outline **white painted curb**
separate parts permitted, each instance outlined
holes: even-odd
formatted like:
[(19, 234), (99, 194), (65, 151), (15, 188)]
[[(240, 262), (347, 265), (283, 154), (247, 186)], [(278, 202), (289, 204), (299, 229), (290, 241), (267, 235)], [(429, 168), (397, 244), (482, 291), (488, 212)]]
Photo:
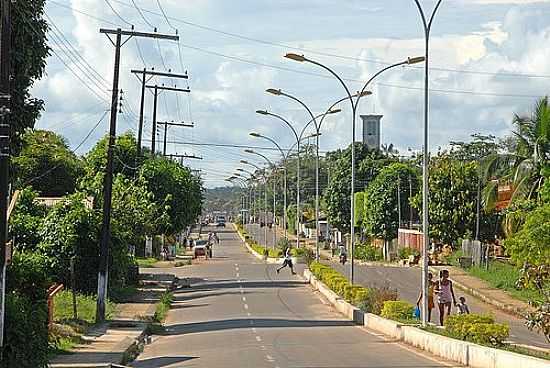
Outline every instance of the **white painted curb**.
[(313, 288), (317, 290), (342, 314), (357, 324), (381, 333), (396, 340), (426, 351), (436, 356), (474, 368), (502, 368), (506, 367), (521, 368), (550, 368), (550, 362), (546, 360), (484, 346), (451, 338), (428, 332), (412, 326), (408, 326), (376, 315), (364, 312), (344, 300), (313, 275), (307, 268), (304, 272), (304, 279), (311, 284)]
[[(238, 230), (236, 226), (234, 225), (236, 231), (238, 235), (241, 239), (248, 251), (257, 258), (261, 260), (266, 262), (268, 264), (282, 264), (284, 260), (284, 258), (278, 258), (268, 257), (267, 259), (262, 255), (257, 252), (251, 247), (248, 244), (245, 239)], [(301, 260), (297, 257), (291, 257), (292, 261), (294, 265), (299, 264), (297, 263)]]

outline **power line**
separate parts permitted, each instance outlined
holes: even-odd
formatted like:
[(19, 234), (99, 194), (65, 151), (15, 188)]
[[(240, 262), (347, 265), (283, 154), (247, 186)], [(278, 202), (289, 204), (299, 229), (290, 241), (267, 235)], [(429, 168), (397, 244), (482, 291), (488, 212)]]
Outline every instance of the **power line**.
[[(364, 62), (382, 65), (391, 65), (393, 62), (378, 59), (364, 58), (342, 55), (315, 50), (307, 48), (293, 46), (285, 44), (260, 39), (222, 30), (177, 18), (173, 17), (167, 17), (166, 14), (160, 14), (154, 11), (141, 8), (142, 11), (157, 16), (164, 16), (169, 24), (168, 19), (197, 28), (231, 37), (262, 44), (281, 48), (301, 51), (323, 56), (347, 60), (359, 62)], [(523, 73), (497, 72), (481, 71), (436, 67), (431, 67), (431, 70), (459, 73), (514, 77), (537, 78), (550, 78), (550, 75)], [(125, 6), (131, 5), (119, 0), (111, 0)], [(421, 67), (411, 67), (414, 69), (424, 69)]]
[(128, 25), (132, 28), (135, 26), (131, 23), (125, 20), (120, 14), (112, 5), (109, 1), (110, 0), (105, 0), (105, 1), (114, 14), (123, 22)]
[(137, 5), (134, 0), (131, 0), (135, 8), (138, 12), (145, 23), (156, 31), (156, 27), (149, 22), (144, 15), (142, 11)]

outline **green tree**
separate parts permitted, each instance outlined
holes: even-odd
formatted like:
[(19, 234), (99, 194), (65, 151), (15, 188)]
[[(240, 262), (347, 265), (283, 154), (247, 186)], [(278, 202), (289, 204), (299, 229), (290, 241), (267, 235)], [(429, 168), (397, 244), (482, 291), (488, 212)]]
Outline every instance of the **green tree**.
[[(430, 225), (430, 237), (451, 245), (460, 238), (470, 237), (474, 234), (476, 225), (476, 211), (478, 164), (472, 161), (468, 162), (459, 161), (445, 151), (430, 161), (429, 189), (430, 193), (429, 209)], [(481, 225), (480, 240), (488, 240), (494, 238), (495, 229), (492, 225), (495, 221), (494, 215), (483, 212), (481, 214)], [(420, 193), (413, 199), (413, 206), (420, 211), (422, 207), (422, 198)]]
[(162, 233), (173, 234), (182, 230), (187, 226), (193, 223), (200, 214), (202, 208), (203, 194), (202, 183), (200, 179), (192, 174), (189, 169), (169, 159), (158, 157), (154, 157), (146, 161), (141, 168), (140, 175), (145, 181), (150, 192), (154, 195), (155, 201), (160, 208), (165, 208), (170, 220), (161, 226)]
[(550, 107), (548, 103), (548, 97), (544, 97), (537, 101), (532, 113), (524, 116), (516, 114), (512, 122), (515, 127), (513, 134), (513, 151), (505, 153), (497, 153), (490, 156), (485, 162), (485, 175), (488, 182), (484, 191), (485, 203), (491, 209), (496, 203), (498, 184), (511, 184), (513, 189), (512, 201), (527, 199), (536, 199), (546, 176), (550, 175)]
[(44, 101), (31, 96), (30, 91), (35, 81), (43, 76), (46, 64), (46, 59), (50, 51), (46, 37), (48, 26), (43, 17), (44, 13), (45, 0), (23, 0), (12, 3), (12, 33), (13, 45), (11, 55), (11, 63), (13, 74), (12, 112), (10, 118), (13, 125), (11, 132), (12, 145), (16, 154), (19, 150), (21, 142), (20, 137), (26, 129), (34, 127), (35, 123), (43, 109)]
[(9, 229), (10, 238), (15, 239), (15, 246), (17, 250), (34, 250), (41, 239), (39, 235), (41, 227), (48, 210), (44, 205), (38, 204), (35, 200), (38, 194), (28, 186), (21, 191), (15, 208), (10, 218)]
[[(399, 210), (401, 211), (402, 219), (408, 218), (410, 202), (409, 194), (410, 196), (409, 184), (412, 184), (413, 188), (417, 189), (418, 185), (417, 172), (410, 165), (403, 163), (394, 163), (381, 170), (374, 180), (370, 183), (365, 192), (364, 203), (364, 219), (363, 224), (367, 232), (371, 236), (381, 238), (387, 240), (391, 240), (397, 237), (397, 233), (399, 226)], [(400, 203), (398, 203), (398, 191), (399, 193)], [(411, 183), (408, 182), (410, 177)]]
[(39, 130), (34, 131), (30, 130), (24, 133), (22, 137), (22, 148), (19, 155), (14, 157), (12, 161), (15, 175), (15, 188), (22, 188), (29, 185), (43, 196), (62, 196), (74, 192), (76, 188), (76, 184), (79, 177), (82, 173), (82, 168), (80, 160), (69, 148), (64, 138), (51, 131)]
[[(343, 150), (339, 150), (327, 154), (327, 163), (330, 179), (328, 186), (324, 194), (324, 200), (326, 204), (326, 209), (329, 222), (342, 231), (349, 231), (350, 216), (351, 176), (351, 146)], [(367, 147), (360, 143), (356, 143), (355, 150), (357, 167), (355, 179), (355, 188), (356, 192), (362, 191), (376, 176), (382, 168), (395, 160), (395, 158), (384, 156), (380, 151), (369, 151)]]

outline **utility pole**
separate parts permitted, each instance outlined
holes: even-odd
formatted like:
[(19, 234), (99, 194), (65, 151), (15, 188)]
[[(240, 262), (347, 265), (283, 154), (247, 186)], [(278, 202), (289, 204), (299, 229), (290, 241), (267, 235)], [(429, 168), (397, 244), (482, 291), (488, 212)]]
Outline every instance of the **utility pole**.
[[(119, 87), (120, 59), (121, 47), (133, 37), (140, 37), (162, 39), (166, 39), (178, 41), (180, 36), (165, 35), (156, 33), (149, 33), (137, 32), (133, 30), (128, 31), (117, 28), (116, 30), (110, 29), (100, 29), (99, 32), (106, 35), (115, 48), (115, 53), (111, 109), (111, 114), (109, 136), (107, 152), (107, 162), (105, 171), (103, 192), (104, 196), (103, 201), (103, 216), (100, 249), (100, 263), (98, 273), (98, 290), (96, 316), (96, 322), (101, 322), (105, 320), (105, 304), (107, 296), (108, 283), (109, 245), (111, 239), (110, 226), (113, 172), (113, 149), (115, 142), (118, 99)], [(115, 41), (113, 41), (110, 35), (116, 35)], [(127, 36), (126, 40), (122, 42), (122, 36)]]
[(183, 74), (175, 74), (170, 71), (166, 72), (160, 72), (154, 71), (153, 67), (150, 71), (145, 68), (142, 70), (131, 70), (131, 73), (135, 75), (141, 75), (140, 81), (141, 83), (141, 93), (140, 108), (139, 121), (137, 142), (138, 146), (137, 145), (138, 156), (142, 155), (141, 154), (142, 144), (142, 136), (144, 117), (144, 109), (145, 97), (146, 85), (153, 77), (157, 76), (171, 78), (188, 79), (188, 76), (186, 72)]
[(154, 90), (153, 118), (152, 137), (151, 148), (152, 154), (155, 155), (156, 147), (156, 137), (157, 115), (157, 106), (159, 91), (166, 91), (183, 92), (190, 93), (190, 88), (183, 89), (175, 87), (166, 87), (163, 85), (160, 86), (156, 84), (147, 86), (145, 87)]
[(193, 128), (195, 124), (191, 123), (187, 123), (181, 122), (182, 123), (170, 122), (157, 122), (156, 124), (160, 125), (164, 125), (164, 130), (163, 151), (163, 155), (166, 156), (167, 144), (167, 132), (168, 126), (173, 126), (186, 127)]
[(10, 142), (10, 128), (11, 88), (11, 6), (12, 0), (1, 0), (0, 7), (0, 89), (0, 279), (0, 361), (2, 357), (4, 344), (5, 297), (6, 277), (6, 261), (5, 257), (6, 253), (8, 223), (9, 189)]

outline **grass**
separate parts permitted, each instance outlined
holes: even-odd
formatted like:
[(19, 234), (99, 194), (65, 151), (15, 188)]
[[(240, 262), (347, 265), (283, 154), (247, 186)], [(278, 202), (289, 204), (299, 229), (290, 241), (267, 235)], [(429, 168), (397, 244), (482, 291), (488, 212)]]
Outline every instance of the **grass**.
[(134, 296), (138, 291), (136, 287), (134, 286), (129, 286), (125, 287), (122, 287), (110, 288), (109, 292), (110, 300), (116, 303), (123, 303), (131, 301)]
[[(96, 306), (97, 297), (80, 294), (77, 294), (77, 320), (74, 320), (73, 312), (72, 291), (65, 290), (58, 293), (55, 298), (54, 315), (54, 321), (59, 323), (72, 322), (87, 324), (92, 324), (95, 322)], [(108, 300), (106, 304), (106, 318), (111, 318), (114, 314), (116, 308), (113, 302)]]
[(520, 276), (520, 270), (512, 265), (510, 264), (498, 261), (491, 261), (487, 270), (482, 266), (473, 266), (465, 270), (469, 274), (485, 281), (495, 288), (507, 291), (510, 294), (515, 298), (525, 301), (540, 299), (540, 296), (537, 291), (529, 289), (524, 289), (520, 290), (516, 289), (515, 285)]
[(136, 261), (139, 266), (139, 267), (146, 268), (151, 268), (155, 266), (153, 265), (159, 261), (155, 258), (150, 258), (152, 257), (148, 258), (136, 258)]
[(160, 323), (160, 322), (164, 321), (169, 310), (174, 297), (173, 293), (168, 291), (167, 291), (162, 294), (162, 295), (159, 301), (156, 305), (156, 308), (153, 320)]

